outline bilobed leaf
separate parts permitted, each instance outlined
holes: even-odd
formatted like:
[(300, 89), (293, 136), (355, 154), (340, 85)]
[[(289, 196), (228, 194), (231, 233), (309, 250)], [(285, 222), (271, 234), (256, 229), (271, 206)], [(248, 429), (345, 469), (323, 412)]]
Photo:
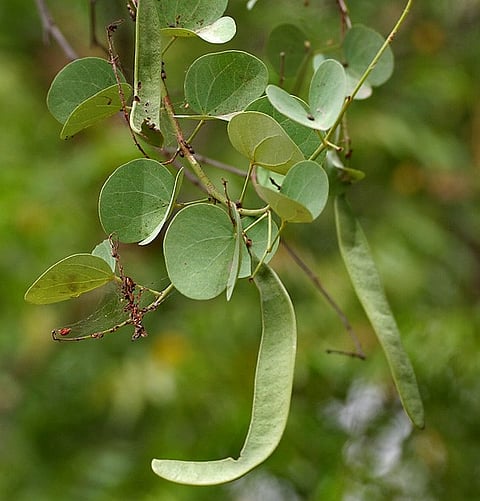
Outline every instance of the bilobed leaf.
[(307, 36), (297, 26), (290, 24), (283, 24), (274, 28), (270, 34), (267, 44), (267, 55), (277, 74), (287, 77), (295, 76), (309, 51), (307, 41)]
[(236, 30), (236, 26), (235, 21), (230, 17), (226, 16), (218, 19), (211, 24), (194, 30), (183, 28), (168, 27), (161, 30), (162, 34), (166, 36), (186, 38), (193, 37), (198, 37), (210, 43), (216, 44), (220, 44), (228, 42), (235, 36)]
[[(347, 67), (347, 71), (357, 83), (377, 53), (384, 43), (384, 38), (375, 31), (367, 27), (360, 25), (355, 25), (347, 32), (343, 42), (343, 46)], [(392, 76), (394, 65), (394, 59), (392, 50), (388, 46), (370, 74), (367, 79), (368, 83), (373, 86), (379, 86), (388, 80)]]
[[(270, 116), (279, 123), (288, 135), (300, 149), (305, 157), (308, 158), (320, 146), (321, 142), (317, 131), (302, 125), (297, 122), (292, 120), (274, 108), (265, 95), (249, 104), (245, 111), (257, 111), (266, 114)], [(294, 98), (307, 109), (307, 105), (298, 98), (294, 96)]]
[(114, 274), (110, 266), (103, 258), (89, 254), (75, 254), (60, 261), (52, 266), (40, 276), (28, 290), (25, 295), (25, 300), (31, 303), (38, 304), (48, 304), (62, 301), (77, 297), (84, 293), (91, 291), (104, 285), (114, 279)]
[(228, 125), (228, 132), (229, 138), (234, 148), (248, 158), (251, 163), (279, 173), (285, 174), (292, 165), (304, 159), (302, 152), (285, 131), (273, 118), (263, 113), (249, 111), (233, 116)]
[(326, 130), (333, 125), (343, 105), (346, 94), (346, 79), (345, 72), (341, 64), (334, 60), (328, 59), (322, 62), (314, 73), (310, 86), (308, 107), (295, 97), (275, 85), (269, 85), (266, 89), (266, 95), (273, 106), (280, 112), (292, 120), (312, 129), (321, 130)]
[(294, 371), (296, 344), (296, 323), (293, 307), (287, 292), (277, 276), (267, 265), (262, 264), (254, 280), (260, 294), (262, 321), (262, 337), (258, 355), (255, 378), (255, 384), (251, 419), (247, 435), (238, 459), (229, 458), (211, 461), (184, 461), (157, 459), (152, 460), (152, 470), (161, 477), (178, 483), (194, 485), (211, 485), (229, 482), (242, 476), (267, 459), (276, 448), (283, 434), (288, 417)]
[(175, 197), (175, 180), (166, 167), (154, 160), (142, 158), (130, 161), (116, 169), (106, 181), (101, 191), (99, 199), (99, 214), (101, 223), (107, 235), (114, 233), (120, 241), (126, 243), (139, 242), (155, 238), (169, 214)]
[(219, 207), (211, 204), (201, 203), (188, 206), (179, 211), (173, 219), (166, 232), (164, 242), (164, 252), (167, 272), (174, 287), (182, 294), (192, 299), (203, 300), (214, 298), (226, 289), (234, 262), (236, 241), (235, 231), (228, 214)]
[(318, 163), (306, 160), (295, 164), (283, 179), (279, 178), (273, 178), (270, 173), (262, 169), (257, 169), (257, 181), (255, 188), (260, 197), (269, 204), (274, 212), (280, 216), (283, 221), (295, 223), (310, 223), (321, 213), (328, 199), (328, 176)]
[(287, 174), (281, 186), (280, 193), (300, 203), (309, 211), (312, 221), (318, 217), (323, 210), (327, 202), (329, 190), (328, 176), (322, 167), (317, 163), (313, 161), (305, 160), (294, 165)]
[(185, 79), (185, 99), (193, 110), (204, 115), (221, 116), (226, 115), (243, 110), (250, 102), (257, 98), (263, 93), (268, 82), (268, 72), (264, 63), (254, 56), (248, 53), (240, 51), (226, 51), (203, 55), (199, 58), (189, 67)]
[(342, 108), (346, 94), (346, 80), (345, 71), (342, 65), (338, 62), (332, 59), (328, 59), (321, 63), (314, 74), (310, 85), (309, 94), (309, 105), (311, 114), (314, 118), (313, 123), (317, 123), (321, 125), (319, 130), (326, 130), (332, 126)]
[(94, 248), (91, 254), (95, 256), (99, 257), (105, 260), (110, 267), (114, 273), (116, 266), (116, 261), (112, 254), (112, 249), (111, 244), (109, 239), (106, 239), (103, 241)]
[[(75, 109), (85, 101), (103, 91), (116, 85), (116, 79), (111, 64), (104, 59), (96, 57), (89, 57), (78, 59), (68, 64), (57, 74), (50, 87), (47, 97), (47, 105), (51, 113), (60, 123), (64, 124)], [(124, 77), (119, 73), (120, 81), (125, 82)]]
[(337, 197), (335, 201), (335, 210), (337, 230), (341, 253), (356, 293), (374, 329), (387, 358), (394, 381), (405, 411), (415, 425), (420, 428), (424, 428), (424, 410), (413, 368), (402, 343), (400, 333), (389, 305), (376, 267), (372, 258), (367, 240), (344, 195)]
[[(68, 139), (80, 131), (92, 125), (101, 120), (116, 114), (122, 109), (123, 104), (120, 95), (118, 85), (115, 84), (107, 88), (90, 97), (77, 106), (68, 117), (64, 124), (63, 128), (60, 135), (61, 139)], [(132, 89), (130, 85), (126, 83), (121, 84), (123, 96), (126, 103), (130, 98), (132, 93)]]
[(155, 0), (139, 0), (137, 9), (136, 22), (135, 49), (134, 80), (134, 98), (130, 115), (130, 126), (136, 133), (140, 134), (144, 124), (154, 129), (160, 130), (160, 113), (162, 102), (162, 82), (161, 78), (162, 72), (162, 50), (160, 32), (161, 25), (157, 11), (157, 4), (166, 2), (159, 2)]

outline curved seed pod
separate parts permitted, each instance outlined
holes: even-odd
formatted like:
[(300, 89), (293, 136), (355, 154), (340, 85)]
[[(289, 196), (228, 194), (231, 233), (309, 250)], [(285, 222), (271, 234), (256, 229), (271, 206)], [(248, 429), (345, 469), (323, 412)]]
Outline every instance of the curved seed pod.
[(238, 459), (229, 458), (212, 461), (182, 461), (153, 459), (152, 468), (157, 475), (175, 482), (193, 485), (210, 485), (229, 482), (242, 476), (267, 459), (277, 447), (285, 428), (288, 416), (293, 378), (296, 347), (296, 324), (293, 306), (286, 290), (276, 274), (267, 265), (262, 264), (254, 280), (260, 294), (262, 318), (262, 337), (258, 355), (256, 371), (252, 413), (249, 428), (245, 442)]

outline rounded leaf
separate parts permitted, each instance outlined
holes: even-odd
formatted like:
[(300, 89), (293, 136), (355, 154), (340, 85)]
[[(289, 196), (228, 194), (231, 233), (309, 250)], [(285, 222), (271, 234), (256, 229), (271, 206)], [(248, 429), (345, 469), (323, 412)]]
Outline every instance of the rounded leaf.
[(99, 215), (102, 226), (107, 234), (115, 233), (119, 241), (126, 243), (138, 242), (148, 238), (154, 233), (158, 234), (172, 207), (175, 189), (175, 180), (167, 168), (155, 160), (147, 159), (136, 159), (125, 164), (116, 169), (107, 180), (102, 188), (99, 199)]
[(225, 290), (230, 277), (235, 253), (236, 235), (232, 222), (227, 214), (219, 207), (211, 204), (201, 203), (185, 207), (179, 211), (173, 219), (166, 232), (164, 242), (164, 251), (167, 273), (174, 287), (182, 294), (192, 299), (203, 300), (214, 298)]
[(226, 16), (220, 18), (211, 24), (206, 26), (203, 26), (195, 31), (183, 28), (164, 28), (160, 31), (166, 36), (187, 38), (192, 37), (198, 37), (210, 43), (217, 44), (225, 43), (231, 40), (236, 35), (236, 26), (235, 21), (230, 17)]
[[(386, 40), (381, 35), (375, 31), (362, 25), (354, 25), (346, 34), (343, 44), (344, 53), (347, 65), (347, 72), (358, 81), (364, 73)], [(394, 65), (394, 60), (393, 53), (390, 47), (387, 48), (366, 80), (371, 86), (379, 86), (388, 80), (392, 76)]]
[(309, 46), (307, 38), (303, 31), (294, 25), (288, 24), (283, 24), (274, 28), (270, 34), (267, 44), (267, 55), (277, 74), (287, 77), (295, 76), (309, 51)]
[(286, 173), (290, 167), (299, 161), (304, 159), (302, 152), (285, 131), (273, 118), (263, 113), (249, 111), (233, 116), (228, 125), (228, 132), (229, 138), (234, 148), (248, 158), (251, 163), (282, 174)]
[[(300, 149), (305, 157), (309, 157), (320, 146), (321, 142), (319, 137), (317, 131), (299, 124), (278, 111), (270, 102), (265, 95), (249, 104), (245, 111), (257, 111), (266, 114), (270, 116), (279, 123), (288, 135)], [(297, 97), (294, 98), (303, 106), (307, 108), (307, 105)]]
[[(77, 106), (68, 117), (65, 122), (60, 135), (61, 139), (68, 139), (80, 131), (92, 125), (101, 120), (114, 115), (122, 109), (123, 104), (118, 85), (115, 84), (107, 88), (90, 97)], [(132, 93), (132, 89), (130, 85), (122, 82), (121, 86), (123, 97), (127, 102), (130, 98)]]
[(60, 123), (64, 124), (70, 115), (80, 104), (104, 90), (116, 85), (116, 79), (111, 64), (104, 59), (96, 57), (89, 57), (78, 59), (65, 66), (55, 77), (50, 87), (47, 97), (47, 105), (50, 112)]
[(100, 287), (113, 280), (115, 276), (110, 266), (103, 258), (89, 254), (76, 254), (65, 258), (52, 266), (40, 276), (28, 290), (25, 295), (25, 300), (31, 303), (38, 304), (49, 304), (63, 301), (80, 296), (82, 294)]
[(346, 94), (346, 80), (345, 71), (342, 65), (338, 62), (332, 59), (327, 59), (320, 64), (314, 74), (310, 85), (309, 94), (309, 104), (311, 116), (314, 120), (308, 119), (313, 123), (318, 124), (320, 130), (325, 130), (331, 127), (335, 122), (342, 108)]
[(249, 103), (259, 97), (264, 91), (268, 81), (268, 72), (264, 63), (254, 56), (248, 53), (240, 51), (225, 51), (205, 55), (197, 59), (188, 69), (185, 79), (185, 99), (194, 111), (205, 115), (222, 116), (243, 110)]

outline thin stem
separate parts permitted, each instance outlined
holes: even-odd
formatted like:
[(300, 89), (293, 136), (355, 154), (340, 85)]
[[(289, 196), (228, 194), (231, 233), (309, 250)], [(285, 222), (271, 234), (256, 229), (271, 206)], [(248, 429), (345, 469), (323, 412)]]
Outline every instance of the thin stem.
[(240, 206), (243, 202), (246, 192), (250, 179), (250, 178), (254, 165), (252, 162), (250, 162), (246, 178), (245, 179), (239, 200), (239, 202)]
[[(292, 259), (300, 268), (323, 296), (338, 316), (348, 334), (355, 345), (356, 351), (352, 353), (348, 352), (349, 356), (354, 356), (363, 360), (366, 358), (358, 338), (355, 333), (346, 315), (324, 287), (319, 278), (313, 271), (297, 253), (292, 247), (283, 240), (282, 244)], [(330, 353), (340, 353), (340, 350), (326, 350)]]
[(163, 101), (170, 121), (174, 128), (179, 149), (182, 155), (188, 162), (193, 171), (207, 190), (208, 194), (214, 199), (228, 206), (228, 199), (220, 192), (219, 192), (202, 168), (195, 157), (191, 147), (185, 139), (177, 119), (175, 115), (175, 111), (168, 92), (164, 79), (162, 79), (164, 94)]
[(35, 0), (35, 1), (42, 25), (44, 40), (48, 44), (50, 36), (56, 41), (68, 59), (72, 61), (79, 58), (77, 54), (58, 27), (55, 23), (45, 2), (45, 0)]
[(193, 131), (187, 140), (186, 139), (187, 143), (191, 143), (198, 133), (203, 126), (206, 122), (205, 120), (200, 120), (200, 122), (198, 123)]
[(162, 52), (162, 57), (165, 55), (168, 50), (173, 44), (177, 39), (177, 37), (172, 37), (167, 43), (163, 49)]
[(115, 50), (113, 39), (113, 35), (121, 22), (124, 21), (119, 21), (109, 25), (106, 30), (107, 34), (108, 47), (109, 59), (113, 69), (122, 106), (123, 114), (132, 138), (135, 145), (142, 154), (148, 159), (150, 157), (145, 151), (138, 141), (133, 131), (130, 126), (130, 121), (127, 109), (127, 105), (121, 82), (119, 75), (118, 61), (118, 57)]
[(406, 18), (410, 10), (414, 0), (408, 0), (401, 15), (383, 44), (367, 68), (350, 95), (345, 100), (341, 110), (334, 123), (324, 138), (324, 144), (320, 145), (315, 152), (311, 155), (309, 159), (314, 160), (326, 147), (325, 145), (342, 121), (344, 115), (358, 92), (369, 76), (388, 47), (392, 42)]
[(349, 11), (347, 6), (344, 0), (336, 0), (336, 2), (339, 8), (341, 16), (342, 31), (342, 35), (344, 35), (346, 31), (352, 27), (351, 19), (350, 19), (349, 15)]

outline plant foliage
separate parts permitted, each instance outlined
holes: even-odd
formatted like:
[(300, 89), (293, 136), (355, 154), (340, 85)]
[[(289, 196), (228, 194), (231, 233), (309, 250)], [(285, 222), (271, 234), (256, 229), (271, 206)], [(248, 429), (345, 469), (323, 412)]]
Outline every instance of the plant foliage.
[[(133, 86), (120, 74), (111, 42), (109, 60), (89, 57), (74, 61), (61, 70), (52, 84), (47, 98), (48, 109), (63, 126), (60, 136), (65, 139), (121, 110), (129, 119), (130, 130), (142, 156), (118, 167), (103, 184), (98, 203), (99, 218), (107, 238), (90, 253), (70, 256), (53, 265), (26, 291), (25, 300), (42, 305), (70, 299), (113, 282), (118, 287), (125, 320), (111, 328), (75, 338), (68, 328), (55, 330), (67, 340), (101, 337), (128, 325), (133, 327), (133, 340), (147, 335), (142, 318), (160, 307), (173, 290), (193, 300), (209, 300), (225, 292), (227, 300), (234, 299), (237, 280), (250, 279), (258, 289), (262, 323), (250, 427), (239, 457), (212, 461), (152, 460), (153, 472), (175, 482), (199, 485), (222, 483), (240, 477), (265, 460), (278, 445), (287, 421), (293, 380), (296, 339), (295, 311), (284, 285), (269, 265), (288, 223), (311, 223), (322, 215), (329, 199), (334, 197), (340, 252), (360, 301), (383, 348), (403, 406), (414, 424), (421, 428), (424, 424), (423, 408), (412, 366), (407, 356), (364, 235), (345, 197), (350, 185), (362, 179), (364, 173), (346, 166), (348, 157), (345, 121), (354, 97), (369, 97), (373, 88), (386, 82), (393, 72), (393, 56), (389, 45), (408, 11), (410, 2), (387, 40), (371, 29), (355, 24), (344, 34), (338, 59), (323, 56), (297, 27), (286, 23), (274, 29), (267, 43), (267, 55), (275, 73), (270, 76), (266, 65), (254, 55), (237, 49), (202, 54), (186, 69), (184, 82), (168, 80), (167, 55), (174, 51), (178, 39), (198, 37), (211, 44), (228, 42), (236, 33), (235, 21), (223, 16), (228, 0), (182, 0), (175, 2), (133, 1), (136, 31)], [(225, 181), (221, 187), (212, 181), (195, 153), (196, 135), (213, 120), (223, 120), (231, 146), (244, 157), (241, 191)], [(163, 241), (163, 254), (170, 284), (158, 292), (136, 283), (123, 269), (119, 244), (149, 244), (157, 239)], [(189, 199), (183, 189), (184, 171), (204, 192)], [(183, 88), (187, 115), (178, 114), (170, 93)], [(164, 138), (174, 135), (176, 147), (163, 147)], [(186, 131), (193, 120), (197, 125), (188, 137)], [(139, 142), (154, 145), (145, 150)], [(301, 79), (294, 84), (287, 83), (294, 77)], [(116, 30), (108, 30), (110, 42)]]

